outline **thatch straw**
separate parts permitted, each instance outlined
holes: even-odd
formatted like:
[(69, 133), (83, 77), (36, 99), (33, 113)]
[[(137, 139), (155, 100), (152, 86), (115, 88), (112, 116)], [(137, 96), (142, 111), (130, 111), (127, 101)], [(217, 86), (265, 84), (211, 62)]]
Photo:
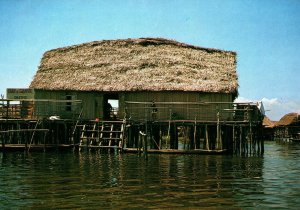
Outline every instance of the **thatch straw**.
[(276, 126), (286, 126), (298, 123), (300, 122), (300, 115), (297, 113), (291, 113), (284, 115), (276, 124)]
[(160, 38), (141, 38), (139, 39), (111, 40), (98, 41), (67, 47), (51, 50), (45, 53), (42, 59), (38, 70), (30, 86), (35, 89), (60, 90), (105, 91), (156, 91), (169, 90), (188, 91), (211, 92), (237, 93), (236, 52), (198, 47)]
[(275, 125), (276, 124), (272, 121), (266, 116), (264, 116), (263, 122), (263, 126), (266, 128), (273, 128)]

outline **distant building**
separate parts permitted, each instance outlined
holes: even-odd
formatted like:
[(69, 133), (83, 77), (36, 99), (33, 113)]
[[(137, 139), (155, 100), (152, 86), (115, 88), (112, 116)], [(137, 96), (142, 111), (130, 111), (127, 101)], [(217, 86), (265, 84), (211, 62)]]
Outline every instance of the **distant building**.
[(266, 115), (263, 119), (263, 124), (262, 122), (263, 128), (263, 139), (266, 140), (274, 140), (274, 132), (275, 122), (271, 121)]
[(275, 124), (274, 131), (274, 135), (276, 139), (294, 139), (299, 138), (300, 134), (300, 115), (297, 113), (289, 113), (284, 116)]

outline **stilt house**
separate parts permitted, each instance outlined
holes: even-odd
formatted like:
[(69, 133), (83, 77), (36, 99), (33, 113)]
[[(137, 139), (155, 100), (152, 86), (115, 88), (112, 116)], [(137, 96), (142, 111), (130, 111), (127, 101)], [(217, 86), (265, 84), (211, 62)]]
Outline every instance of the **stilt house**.
[[(190, 151), (198, 153), (217, 153), (230, 152), (235, 154), (264, 153), (263, 142), (260, 137), (263, 112), (263, 106), (253, 103), (233, 103), (238, 93), (238, 84), (236, 68), (236, 52), (199, 47), (161, 38), (140, 38), (138, 39), (104, 40), (50, 50), (43, 55), (39, 68), (28, 90), (9, 89), (8, 100), (2, 99), (0, 106), (0, 118), (19, 118), (36, 122), (34, 127), (34, 131), (41, 125), (41, 132), (48, 132), (44, 125), (48, 125), (50, 130), (47, 140), (45, 133), (43, 145), (51, 141), (51, 145), (60, 143), (82, 148), (119, 149), (117, 150), (140, 152), (142, 148), (145, 155), (149, 147), (154, 152), (183, 152)], [(15, 105), (18, 98), (19, 104)], [(3, 135), (7, 134), (6, 130)]]
[[(238, 84), (236, 68), (236, 52), (199, 47), (161, 38), (141, 38), (137, 39), (106, 40), (87, 43), (55, 49), (45, 52), (37, 72), (30, 86), (34, 91), (34, 99), (75, 100), (82, 100), (82, 119), (93, 119), (98, 118), (102, 119), (115, 118), (122, 119), (125, 115), (136, 120), (166, 120), (171, 118), (184, 120), (191, 119), (216, 120), (216, 110), (223, 110), (230, 109), (232, 105), (227, 104), (233, 102), (238, 93)], [(72, 111), (71, 102), (66, 102), (63, 107), (57, 108), (53, 107), (59, 116), (68, 116), (67, 113)], [(218, 117), (229, 120), (233, 117), (231, 112), (224, 112)], [(112, 111), (110, 105), (114, 108)]]
[(274, 131), (275, 138), (276, 140), (289, 139), (287, 138), (295, 139), (299, 139), (300, 137), (300, 115), (297, 113), (290, 113), (285, 115), (275, 124)]

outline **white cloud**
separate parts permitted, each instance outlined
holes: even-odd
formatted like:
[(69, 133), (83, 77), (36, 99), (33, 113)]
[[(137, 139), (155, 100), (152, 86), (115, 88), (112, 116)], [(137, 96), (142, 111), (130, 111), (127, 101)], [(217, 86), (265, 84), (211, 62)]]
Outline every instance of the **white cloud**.
[[(237, 99), (233, 102), (240, 103), (244, 103), (253, 102), (253, 100), (242, 97), (238, 96), (240, 97), (236, 98)], [(255, 103), (255, 100), (254, 101)]]
[(288, 113), (295, 112), (300, 113), (300, 102), (298, 101), (286, 101), (280, 100), (277, 98), (262, 98), (261, 100), (257, 100), (249, 99), (243, 97), (239, 97), (234, 101), (237, 102), (253, 102), (262, 101), (267, 116), (272, 120), (278, 120), (286, 114)]
[(267, 99), (269, 98), (264, 98), (260, 100), (265, 104), (263, 105), (269, 106), (273, 106), (280, 105), (280, 103), (278, 99), (277, 98)]

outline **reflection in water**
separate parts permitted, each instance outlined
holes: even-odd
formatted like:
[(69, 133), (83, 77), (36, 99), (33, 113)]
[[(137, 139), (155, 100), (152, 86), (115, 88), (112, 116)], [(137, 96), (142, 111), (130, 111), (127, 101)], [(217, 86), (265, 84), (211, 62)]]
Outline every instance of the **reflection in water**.
[(0, 153), (0, 208), (77, 208), (81, 207), (94, 209), (107, 208), (168, 208), (197, 207), (242, 209), (247, 208), (296, 208), (300, 204), (298, 200), (299, 194), (300, 182), (297, 178), (300, 171), (299, 160), (300, 146), (280, 145), (272, 142), (266, 145), (266, 151), (264, 157), (247, 157), (188, 155), (175, 155), (157, 154), (149, 155), (148, 161), (133, 154), (101, 154), (97, 152), (63, 153)]

